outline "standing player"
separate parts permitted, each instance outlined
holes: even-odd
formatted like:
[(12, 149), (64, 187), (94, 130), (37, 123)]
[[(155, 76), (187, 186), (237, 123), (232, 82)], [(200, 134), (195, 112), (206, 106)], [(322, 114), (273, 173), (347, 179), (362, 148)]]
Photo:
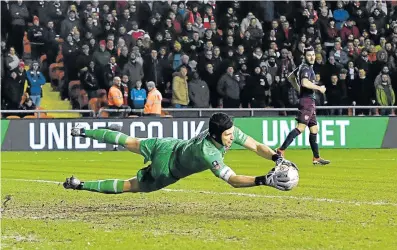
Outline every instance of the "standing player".
[(313, 65), (315, 61), (315, 53), (313, 47), (304, 48), (305, 61), (297, 68), (296, 76), (295, 71), (287, 78), (298, 91), (300, 95), (299, 107), (299, 111), (296, 119), (298, 123), (296, 128), (290, 132), (282, 145), (276, 151), (279, 155), (284, 156), (284, 153), (287, 148), (297, 136), (301, 134), (308, 125), (310, 131), (309, 140), (313, 155), (313, 165), (326, 165), (330, 163), (330, 160), (325, 160), (320, 157), (317, 141), (318, 128), (315, 109), (315, 90), (317, 90), (324, 94), (327, 89), (323, 86), (317, 86), (315, 83), (315, 74), (313, 69)]
[(138, 171), (137, 176), (127, 180), (113, 180), (87, 181), (82, 182), (75, 177), (67, 178), (63, 185), (67, 189), (73, 189), (115, 194), (126, 192), (150, 192), (158, 190), (170, 185), (187, 176), (209, 169), (217, 176), (236, 188), (263, 185), (270, 186), (282, 190), (289, 190), (298, 184), (298, 177), (294, 178), (289, 170), (279, 170), (272, 169), (268, 174), (256, 177), (250, 176), (236, 175), (234, 171), (223, 162), (224, 155), (234, 142), (254, 152), (264, 158), (275, 161), (276, 166), (286, 165), (290, 168), (297, 169), (296, 165), (284, 159), (268, 147), (256, 141), (234, 126), (230, 117), (222, 113), (214, 113), (210, 119), (209, 128), (190, 140), (183, 140), (171, 138), (160, 138), (142, 139), (130, 137), (120, 132), (107, 129), (97, 129), (91, 130), (74, 127), (71, 132), (72, 136), (78, 136), (90, 138), (104, 142), (123, 146), (130, 151), (143, 156), (145, 163), (151, 161), (150, 165)]

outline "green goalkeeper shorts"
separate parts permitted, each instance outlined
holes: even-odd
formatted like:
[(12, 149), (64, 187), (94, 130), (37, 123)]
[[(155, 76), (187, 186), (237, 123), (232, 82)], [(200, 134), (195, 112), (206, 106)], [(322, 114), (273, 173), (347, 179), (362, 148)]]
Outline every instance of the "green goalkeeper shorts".
[(154, 138), (150, 139), (147, 139), (140, 141), (140, 154), (145, 158), (144, 163), (151, 161), (150, 165), (142, 169), (137, 172), (137, 177), (139, 184), (139, 188), (141, 192), (152, 192), (161, 189), (178, 181), (179, 179), (174, 177), (170, 171), (170, 162), (174, 146), (181, 140), (170, 138)]

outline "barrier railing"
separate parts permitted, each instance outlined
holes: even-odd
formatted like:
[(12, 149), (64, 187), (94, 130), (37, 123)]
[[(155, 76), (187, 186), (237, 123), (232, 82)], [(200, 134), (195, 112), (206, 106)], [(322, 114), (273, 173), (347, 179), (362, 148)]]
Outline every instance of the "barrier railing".
[[(253, 117), (257, 115), (255, 114), (261, 115), (265, 112), (283, 112), (298, 111), (297, 108), (243, 108), (234, 109), (226, 108), (208, 108), (204, 109), (194, 108), (166, 108), (162, 110), (164, 111), (174, 113), (189, 113), (191, 117), (203, 117), (206, 112), (211, 112), (209, 113), (218, 112), (233, 112), (245, 114), (244, 116), (249, 116)], [(0, 110), (0, 114), (34, 113), (38, 113), (37, 118), (40, 118), (40, 114), (45, 113), (75, 113), (90, 114), (94, 117), (101, 117), (102, 112), (116, 112), (120, 113), (122, 112), (139, 114), (144, 115), (143, 109), (134, 109), (129, 108), (125, 109), (102, 109), (97, 113), (91, 110)], [(374, 110), (378, 109), (382, 110), (392, 110), (397, 109), (397, 106), (317, 106), (316, 109), (318, 110), (322, 110), (343, 109), (341, 110), (352, 109), (352, 115), (355, 116), (357, 109), (362, 110)]]

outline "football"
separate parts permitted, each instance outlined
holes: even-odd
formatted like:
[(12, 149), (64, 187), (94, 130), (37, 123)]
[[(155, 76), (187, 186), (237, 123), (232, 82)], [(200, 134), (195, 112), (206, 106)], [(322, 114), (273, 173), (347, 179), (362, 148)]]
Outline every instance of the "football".
[(291, 190), (298, 185), (299, 179), (299, 174), (298, 169), (292, 166), (284, 164), (281, 165), (276, 167), (275, 169), (275, 173), (280, 172), (286, 172), (288, 177), (291, 179), (288, 181), (289, 186), (288, 184), (287, 190)]

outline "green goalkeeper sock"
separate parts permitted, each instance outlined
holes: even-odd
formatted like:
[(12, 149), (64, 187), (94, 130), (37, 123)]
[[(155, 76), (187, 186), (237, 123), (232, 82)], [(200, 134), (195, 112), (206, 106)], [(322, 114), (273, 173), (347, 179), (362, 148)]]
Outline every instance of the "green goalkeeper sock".
[(123, 180), (113, 179), (114, 180), (109, 180), (89, 181), (83, 182), (81, 185), (80, 190), (85, 190), (98, 192), (102, 193), (113, 194), (123, 193), (124, 180), (123, 182)]
[(85, 130), (85, 136), (89, 138), (95, 139), (101, 142), (105, 142), (106, 143), (120, 145), (125, 146), (126, 140), (127, 142), (128, 137), (127, 135), (117, 131), (113, 131), (108, 129), (95, 129), (93, 130)]

